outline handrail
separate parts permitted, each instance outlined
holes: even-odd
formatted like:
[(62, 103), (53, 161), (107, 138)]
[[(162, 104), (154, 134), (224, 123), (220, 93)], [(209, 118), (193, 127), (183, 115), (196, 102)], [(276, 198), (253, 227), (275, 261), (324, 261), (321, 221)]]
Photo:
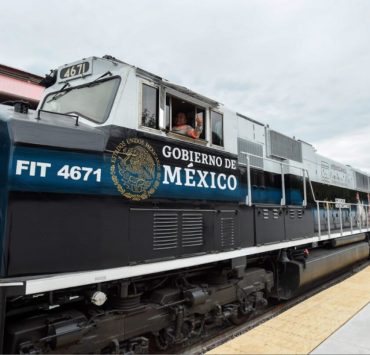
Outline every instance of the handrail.
[[(369, 230), (369, 204), (357, 203), (350, 203), (334, 201), (326, 201), (316, 200), (314, 191), (308, 169), (301, 167), (278, 161), (242, 151), (239, 153), (246, 155), (247, 164), (239, 163), (241, 165), (247, 165), (248, 191), (248, 195), (246, 199), (246, 203), (249, 207), (253, 205), (252, 197), (251, 176), (250, 172), (251, 168), (250, 158), (254, 157), (279, 165), (282, 183), (281, 188), (282, 194), (281, 205), (286, 207), (284, 169), (285, 165), (290, 168), (297, 169), (302, 173), (303, 183), (303, 191), (304, 197), (302, 203), (303, 208), (307, 206), (307, 197), (306, 176), (309, 184), (313, 200), (316, 204), (317, 214), (317, 220), (318, 236), (321, 237), (322, 233), (321, 227), (320, 210), (320, 204), (322, 204), (327, 214), (327, 229), (329, 237), (330, 237), (332, 230), (336, 230), (331, 225), (329, 215), (329, 205), (333, 205), (338, 206), (339, 212), (340, 235), (343, 236), (343, 222), (342, 209), (349, 209), (350, 224), (351, 233), (353, 233), (352, 206), (356, 206), (357, 208), (361, 207), (365, 209), (366, 219), (366, 229)], [(361, 210), (357, 218), (360, 232), (362, 232), (363, 228)]]
[[(340, 234), (342, 237), (343, 233), (343, 220), (342, 211), (345, 209), (349, 210), (349, 214), (350, 224), (351, 233), (353, 233), (353, 221), (352, 206), (354, 206), (358, 209), (364, 208), (354, 215), (357, 220), (360, 233), (364, 228), (363, 221), (366, 217), (366, 230), (369, 231), (369, 209), (370, 205), (363, 203), (353, 203), (341, 202), (329, 201), (315, 200), (317, 207), (317, 216), (318, 234), (321, 238), (321, 229), (320, 208), (320, 204), (324, 205), (327, 215), (327, 220), (328, 234), (330, 237), (331, 231), (331, 227), (329, 214), (330, 208), (329, 210), (329, 205), (335, 205), (335, 208), (339, 210), (339, 214)], [(363, 216), (363, 212), (365, 213), (365, 217)]]
[[(252, 207), (251, 183), (250, 176), (250, 170), (251, 166), (250, 161), (250, 157), (253, 157), (261, 159), (265, 161), (271, 162), (280, 166), (282, 196), (280, 204), (282, 206), (286, 206), (286, 197), (284, 173), (284, 167), (290, 167), (288, 168), (298, 169), (302, 173), (303, 183), (303, 195), (304, 193), (302, 204), (303, 207), (307, 206), (307, 201), (306, 176), (306, 172), (309, 181), (308, 169), (307, 169), (279, 161), (263, 157), (253, 154), (242, 151), (239, 153), (246, 155), (247, 160), (247, 164), (239, 163), (239, 165), (247, 165), (248, 185), (248, 196), (245, 203)], [(314, 195), (312, 185), (309, 180), (312, 194)]]

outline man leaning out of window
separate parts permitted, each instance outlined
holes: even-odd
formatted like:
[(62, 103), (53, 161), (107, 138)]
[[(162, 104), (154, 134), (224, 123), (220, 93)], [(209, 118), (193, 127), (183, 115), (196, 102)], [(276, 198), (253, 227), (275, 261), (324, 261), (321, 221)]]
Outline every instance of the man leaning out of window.
[(200, 114), (196, 114), (195, 124), (195, 128), (194, 128), (190, 125), (187, 124), (187, 120), (186, 116), (184, 112), (179, 112), (175, 117), (174, 121), (173, 132), (190, 137), (195, 139), (199, 138), (203, 130), (203, 119)]

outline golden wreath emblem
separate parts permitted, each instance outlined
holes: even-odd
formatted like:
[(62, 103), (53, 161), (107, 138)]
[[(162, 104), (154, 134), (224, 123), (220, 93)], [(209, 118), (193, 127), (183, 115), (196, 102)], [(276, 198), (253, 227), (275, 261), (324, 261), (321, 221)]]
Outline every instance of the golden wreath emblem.
[(126, 198), (137, 201), (147, 199), (155, 192), (159, 185), (161, 174), (160, 163), (157, 154), (151, 145), (145, 140), (138, 138), (128, 138), (117, 145), (112, 154), (111, 161), (111, 167), (110, 169), (112, 180), (118, 191)]

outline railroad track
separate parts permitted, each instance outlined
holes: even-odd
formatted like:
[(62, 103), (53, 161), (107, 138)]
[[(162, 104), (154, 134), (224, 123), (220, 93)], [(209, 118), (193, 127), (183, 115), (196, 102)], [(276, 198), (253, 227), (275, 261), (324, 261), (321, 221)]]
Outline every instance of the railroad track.
[(354, 266), (350, 269), (334, 278), (332, 278), (324, 283), (311, 289), (303, 294), (288, 301), (285, 301), (273, 306), (269, 307), (261, 314), (241, 325), (235, 326), (227, 326), (226, 328), (212, 332), (207, 336), (186, 347), (178, 347), (170, 349), (172, 353), (180, 353), (186, 355), (203, 354), (212, 349), (240, 335), (265, 322), (273, 318), (307, 299), (324, 290), (340, 282), (362, 270), (366, 267), (370, 265), (370, 259), (365, 262), (363, 262)]

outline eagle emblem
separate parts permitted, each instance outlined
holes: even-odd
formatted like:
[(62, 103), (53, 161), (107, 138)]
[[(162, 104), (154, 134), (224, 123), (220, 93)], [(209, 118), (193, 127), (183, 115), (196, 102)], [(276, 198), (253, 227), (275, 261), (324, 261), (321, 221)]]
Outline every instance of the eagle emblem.
[(156, 190), (159, 185), (160, 177), (160, 164), (156, 153), (152, 146), (143, 139), (135, 138), (130, 138), (118, 144), (112, 155), (111, 164), (111, 174), (113, 182), (116, 186), (119, 192), (125, 197), (132, 200), (143, 200), (149, 198)]

